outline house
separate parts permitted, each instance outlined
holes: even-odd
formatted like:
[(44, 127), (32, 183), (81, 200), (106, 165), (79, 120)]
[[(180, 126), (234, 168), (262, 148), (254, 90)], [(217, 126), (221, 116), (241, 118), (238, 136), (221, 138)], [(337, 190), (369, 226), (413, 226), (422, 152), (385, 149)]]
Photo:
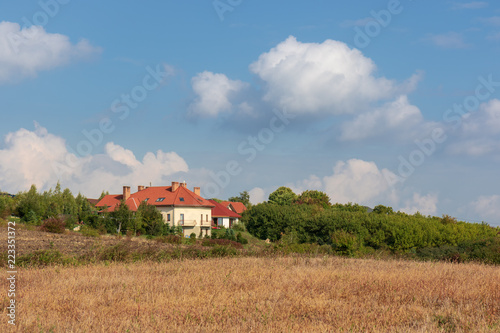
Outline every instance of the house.
[(212, 209), (212, 222), (213, 220), (212, 227), (219, 227), (223, 226), (226, 228), (232, 228), (233, 224), (238, 222), (241, 217), (240, 215), (227, 208), (226, 206), (213, 200), (207, 200), (215, 206)]
[[(243, 203), (239, 202), (224, 201), (220, 203), (232, 211), (240, 215), (245, 211), (247, 210), (247, 208)], [(234, 222), (236, 223), (240, 222), (238, 221), (240, 220), (236, 221)]]
[(172, 226), (182, 226), (184, 235), (188, 236), (192, 233), (206, 235), (211, 235), (212, 212), (213, 204), (200, 196), (200, 187), (194, 187), (193, 191), (188, 189), (186, 183), (172, 182), (171, 186), (151, 187), (138, 186), (137, 192), (131, 194), (129, 186), (123, 186), (123, 194), (115, 195), (107, 195), (98, 202), (96, 206), (107, 212), (113, 212), (119, 205), (123, 199), (131, 211), (137, 211), (141, 202), (145, 202), (156, 207), (161, 213), (165, 222)]

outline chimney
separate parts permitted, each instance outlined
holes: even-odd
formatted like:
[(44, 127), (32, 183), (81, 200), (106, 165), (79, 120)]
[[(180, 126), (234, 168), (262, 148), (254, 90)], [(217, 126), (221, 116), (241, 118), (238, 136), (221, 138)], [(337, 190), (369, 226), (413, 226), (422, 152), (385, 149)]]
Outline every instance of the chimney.
[(185, 181), (181, 183), (180, 186), (186, 188), (187, 186), (186, 182)]
[(194, 193), (199, 196), (201, 195), (200, 192), (201, 188), (200, 190), (200, 187), (194, 187)]
[(130, 195), (130, 186), (123, 186), (123, 200), (125, 200), (125, 201), (129, 199)]
[(179, 185), (179, 182), (172, 182), (172, 186), (171, 191), (174, 192), (178, 189)]
[(145, 187), (141, 185), (138, 186), (138, 191), (140, 191), (144, 190)]

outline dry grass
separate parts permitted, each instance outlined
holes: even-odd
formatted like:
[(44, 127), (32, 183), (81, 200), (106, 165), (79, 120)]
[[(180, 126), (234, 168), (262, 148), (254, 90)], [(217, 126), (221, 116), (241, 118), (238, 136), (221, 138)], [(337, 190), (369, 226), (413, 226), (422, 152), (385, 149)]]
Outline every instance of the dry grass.
[[(25, 269), (18, 272), (18, 315), (16, 328), (18, 332), (291, 332), (500, 332), (500, 268), (486, 265), (364, 260), (327, 257), (314, 259), (287, 257), (283, 258), (234, 258), (174, 261), (166, 263), (150, 263), (98, 265), (64, 268)], [(1, 330), (6, 331), (6, 282), (2, 279), (1, 291), (2, 309)]]

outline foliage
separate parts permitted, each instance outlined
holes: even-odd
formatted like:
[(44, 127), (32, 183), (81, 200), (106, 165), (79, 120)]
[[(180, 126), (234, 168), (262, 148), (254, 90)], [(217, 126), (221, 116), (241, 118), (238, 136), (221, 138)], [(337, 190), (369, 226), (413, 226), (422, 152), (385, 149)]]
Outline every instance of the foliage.
[(304, 204), (320, 206), (324, 208), (327, 208), (331, 206), (330, 200), (329, 196), (325, 193), (320, 191), (314, 190), (307, 190), (303, 192), (297, 197), (297, 198), (295, 202), (298, 204)]
[(213, 247), (217, 245), (220, 246), (229, 246), (237, 249), (241, 249), (243, 248), (241, 243), (226, 239), (204, 239), (202, 242), (202, 246), (204, 246)]
[(82, 235), (89, 237), (100, 237), (100, 231), (89, 226), (85, 225), (82, 225), (79, 231)]
[(64, 233), (65, 231), (66, 223), (63, 219), (51, 217), (43, 221), (40, 227), (40, 230), (45, 232), (56, 233)]
[(373, 212), (373, 213), (380, 214), (394, 214), (392, 207), (387, 207), (383, 205), (378, 205), (374, 207)]
[(240, 192), (239, 196), (231, 197), (227, 200), (233, 202), (239, 202), (243, 203), (248, 209), (251, 205), (250, 200), (250, 196), (247, 190), (242, 192)]
[(270, 204), (271, 203), (276, 204), (276, 205), (285, 206), (290, 205), (296, 201), (297, 200), (297, 196), (290, 188), (286, 187), (279, 187), (279, 188), (270, 194), (268, 199)]
[(0, 218), (7, 218), (15, 209), (15, 199), (8, 195), (1, 193), (0, 194)]
[[(485, 224), (474, 224), (462, 222), (451, 223), (446, 219), (435, 217), (426, 217), (420, 214), (409, 215), (399, 212), (391, 214), (376, 212), (368, 213), (364, 207), (352, 204), (344, 205), (337, 204), (329, 208), (319, 210), (310, 205), (299, 205), (283, 206), (267, 203), (263, 203), (252, 207), (243, 217), (243, 221), (248, 231), (253, 235), (263, 240), (268, 239), (274, 242), (287, 237), (293, 237), (293, 243), (315, 243), (321, 245), (330, 245), (337, 253), (351, 256), (372, 249), (389, 250), (395, 253), (411, 252), (420, 249), (444, 246), (458, 246), (467, 242), (476, 242), (489, 237), (494, 237), (498, 231)], [(466, 252), (478, 252), (476, 247), (469, 247)], [(480, 259), (480, 254), (474, 255)]]
[(242, 236), (241, 232), (238, 232), (237, 236), (236, 237), (236, 241), (239, 243), (245, 245), (243, 244), (248, 244), (248, 240), (244, 237)]
[(133, 228), (133, 224), (132, 219), (133, 219), (133, 215), (128, 206), (123, 199), (115, 210), (115, 211), (111, 213), (111, 217), (114, 221), (114, 225), (118, 234), (122, 233), (126, 233), (126, 231)]

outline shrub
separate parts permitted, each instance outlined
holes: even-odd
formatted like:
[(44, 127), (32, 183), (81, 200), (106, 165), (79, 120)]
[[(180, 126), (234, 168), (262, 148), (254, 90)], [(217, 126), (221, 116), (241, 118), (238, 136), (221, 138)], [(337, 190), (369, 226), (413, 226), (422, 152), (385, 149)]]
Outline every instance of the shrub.
[[(220, 257), (233, 256), (238, 255), (238, 251), (234, 248), (231, 246), (216, 245), (210, 250), (210, 255), (216, 257)], [(238, 244), (241, 246), (239, 243), (235, 243)]]
[(196, 235), (193, 231), (193, 233), (191, 233), (189, 238), (192, 240), (196, 240)]
[(225, 239), (204, 239), (202, 243), (202, 246), (207, 246), (211, 247), (218, 246), (228, 246), (232, 247), (236, 249), (241, 249), (243, 248), (242, 244), (241, 244), (237, 242)]
[(245, 226), (242, 222), (238, 222), (240, 223), (236, 223), (232, 225), (232, 229), (235, 231), (243, 232), (246, 231)]
[(181, 236), (175, 235), (166, 235), (168, 236), (163, 236), (156, 238), (156, 241), (161, 243), (180, 244), (181, 244), (183, 239)]
[(248, 244), (248, 240), (242, 236), (241, 232), (238, 232), (236, 239), (237, 242), (241, 244)]
[(86, 225), (82, 225), (80, 229), (80, 233), (85, 236), (90, 237), (100, 237), (100, 233), (98, 230)]
[(66, 225), (65, 221), (59, 218), (48, 218), (42, 222), (40, 229), (42, 231), (54, 233), (64, 233)]

